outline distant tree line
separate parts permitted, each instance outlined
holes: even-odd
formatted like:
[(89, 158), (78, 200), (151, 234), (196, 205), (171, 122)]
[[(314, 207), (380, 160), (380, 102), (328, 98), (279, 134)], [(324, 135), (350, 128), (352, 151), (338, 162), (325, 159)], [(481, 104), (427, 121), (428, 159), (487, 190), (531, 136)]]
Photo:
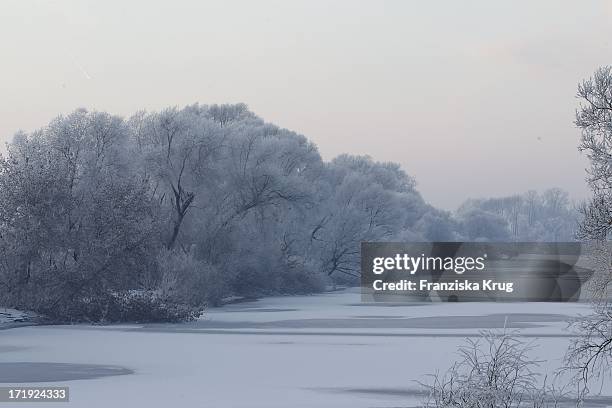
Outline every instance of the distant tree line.
[(499, 199), (467, 201), (455, 215), (435, 208), (423, 201), (412, 178), (396, 164), (375, 162), (370, 157), (343, 155), (324, 163), (315, 145), (303, 136), (265, 122), (242, 105), (193, 105), (180, 109), (172, 108), (159, 112), (140, 112), (127, 119), (101, 112), (78, 111), (57, 118), (41, 130), (16, 134), (0, 161), (0, 304), (37, 311), (58, 320), (118, 321), (123, 320), (183, 320), (199, 316), (203, 305), (218, 305), (228, 296), (254, 297), (270, 294), (296, 294), (320, 291), (329, 285), (355, 282), (359, 274), (360, 241), (473, 240), (571, 240), (575, 215), (564, 192), (557, 190)]
[(470, 199), (463, 203), (458, 210), (456, 216), (462, 222), (464, 238), (469, 241), (521, 241), (525, 242), (536, 241), (552, 242), (557, 241), (563, 242), (575, 240), (577, 236), (579, 213), (578, 206), (569, 199), (568, 193), (558, 188), (551, 188), (540, 194), (535, 191), (505, 197), (482, 199)]

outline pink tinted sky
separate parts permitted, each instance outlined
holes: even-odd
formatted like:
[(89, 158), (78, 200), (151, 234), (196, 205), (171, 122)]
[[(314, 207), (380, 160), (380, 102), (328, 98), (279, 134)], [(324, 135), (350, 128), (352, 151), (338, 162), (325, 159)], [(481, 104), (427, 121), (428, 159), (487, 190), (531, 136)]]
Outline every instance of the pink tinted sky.
[(265, 119), (308, 136), (317, 143), (325, 160), (343, 152), (372, 155), (375, 159), (399, 162), (418, 182), (420, 191), (432, 204), (451, 210), (468, 197), (493, 196), (557, 186), (568, 190), (575, 199), (588, 195), (584, 180), (585, 159), (577, 152), (579, 133), (573, 125), (576, 83), (601, 65), (612, 64), (612, 1), (511, 1), (223, 1), (104, 1), (8, 1), (0, 4), (0, 90), (0, 139), (7, 142), (17, 129), (32, 130), (42, 126), (55, 116), (82, 107), (127, 115), (139, 109), (153, 110), (177, 104), (243, 102)]

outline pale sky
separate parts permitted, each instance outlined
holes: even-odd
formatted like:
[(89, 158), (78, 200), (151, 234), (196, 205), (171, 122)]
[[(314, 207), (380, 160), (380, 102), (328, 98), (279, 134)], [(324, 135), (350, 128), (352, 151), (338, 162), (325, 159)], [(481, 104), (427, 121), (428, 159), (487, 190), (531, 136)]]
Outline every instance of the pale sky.
[(247, 103), (252, 110), (266, 120), (298, 132), (316, 142), (325, 160), (341, 153), (368, 154), (378, 160), (399, 162), (418, 181), (418, 188), (429, 203), (451, 210), (466, 198), (502, 195), (557, 186), (566, 189), (578, 200), (588, 195), (584, 180), (585, 159), (577, 151), (579, 135), (572, 122), (577, 101), (575, 95), (577, 83), (601, 65), (612, 64), (612, 1), (356, 1), (288, 1), (45, 1), (3, 0), (0, 4), (0, 140), (7, 142), (18, 129), (32, 130), (47, 124), (54, 116), (82, 107), (124, 115), (143, 109), (152, 110), (195, 103)]

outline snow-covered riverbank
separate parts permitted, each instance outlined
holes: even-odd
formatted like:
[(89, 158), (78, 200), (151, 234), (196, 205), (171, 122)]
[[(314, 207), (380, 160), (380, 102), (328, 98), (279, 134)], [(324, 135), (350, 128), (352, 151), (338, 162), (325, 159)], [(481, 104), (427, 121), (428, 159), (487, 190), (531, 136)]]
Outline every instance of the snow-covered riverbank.
[(477, 336), (481, 329), (508, 327), (534, 339), (539, 346), (534, 356), (548, 361), (543, 365), (550, 370), (559, 367), (570, 337), (566, 322), (569, 317), (588, 312), (588, 305), (551, 303), (509, 304), (473, 303), (397, 305), (391, 304), (362, 304), (356, 291), (349, 290), (312, 296), (271, 298), (209, 310), (203, 319), (187, 324), (91, 326), (86, 325), (25, 327), (0, 332), (0, 381), (12, 384), (30, 384), (29, 379), (38, 379), (42, 384), (70, 386), (70, 407), (229, 407), (233, 408), (250, 407), (392, 407), (417, 405), (422, 397), (414, 380), (425, 380), (425, 375), (447, 367), (456, 359), (455, 348), (468, 336)]
[(18, 327), (27, 326), (34, 324), (36, 317), (33, 313), (30, 313), (8, 308), (0, 308), (0, 330)]

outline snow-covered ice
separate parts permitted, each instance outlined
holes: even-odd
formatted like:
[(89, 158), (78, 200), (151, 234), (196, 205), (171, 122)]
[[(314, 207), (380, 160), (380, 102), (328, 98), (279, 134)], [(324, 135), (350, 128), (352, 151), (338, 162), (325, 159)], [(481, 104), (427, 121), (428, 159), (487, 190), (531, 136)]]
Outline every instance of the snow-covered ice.
[[(9, 369), (19, 363), (18, 375), (2, 375), (5, 381), (12, 380), (14, 385), (35, 384), (23, 381), (29, 366), (42, 378), (52, 380), (59, 375), (53, 366), (39, 363), (81, 364), (73, 367), (89, 372), (85, 379), (38, 383), (56, 386), (69, 385), (71, 402), (53, 406), (80, 407), (212, 407), (216, 408), (267, 407), (387, 407), (416, 406), (422, 398), (415, 380), (426, 380), (425, 375), (447, 368), (456, 357), (456, 346), (485, 328), (515, 328), (538, 344), (534, 357), (547, 360), (543, 367), (551, 370), (559, 367), (570, 338), (566, 321), (572, 316), (589, 313), (588, 305), (572, 303), (447, 303), (401, 305), (393, 304), (362, 304), (358, 291), (349, 290), (312, 296), (270, 298), (209, 310), (201, 321), (185, 324), (90, 326), (86, 325), (21, 327), (0, 332), (0, 371)], [(612, 396), (612, 389), (605, 388), (604, 393)], [(46, 366), (50, 371), (41, 375)]]

